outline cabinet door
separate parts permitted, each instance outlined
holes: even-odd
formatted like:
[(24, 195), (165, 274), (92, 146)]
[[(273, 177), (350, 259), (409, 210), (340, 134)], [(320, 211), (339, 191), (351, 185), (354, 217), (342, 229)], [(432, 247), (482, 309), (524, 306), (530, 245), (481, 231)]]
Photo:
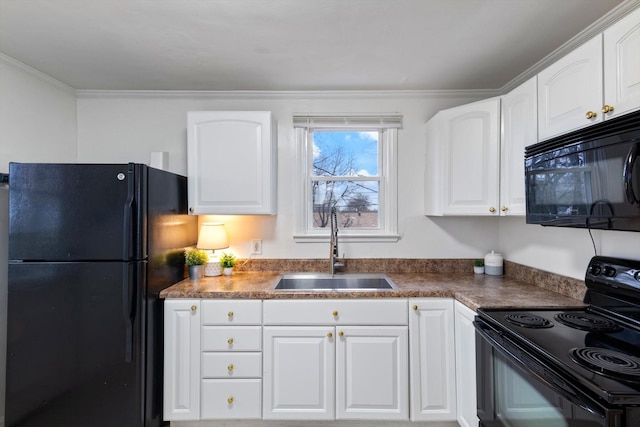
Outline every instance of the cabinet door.
[(441, 189), (443, 215), (498, 215), (499, 167), (499, 143), (500, 99), (492, 99), (442, 111), (440, 117), (442, 121), (441, 127), (443, 147), (442, 154), (443, 172), (441, 176), (442, 184)]
[(525, 191), (524, 150), (526, 146), (537, 143), (537, 81), (534, 77), (502, 97), (502, 117), (501, 160), (500, 195), (500, 215), (526, 215)]
[(376, 327), (337, 327), (336, 362), (336, 419), (408, 420), (408, 328), (380, 326)]
[(316, 419), (329, 420), (334, 419), (335, 383), (335, 332), (333, 327), (272, 327), (264, 327), (263, 379), (264, 383), (263, 402), (263, 419), (302, 419), (309, 420)]
[(188, 113), (187, 144), (188, 166), (188, 183), (189, 213), (194, 214), (276, 214), (276, 171), (277, 144), (274, 125), (270, 112), (251, 112), (198, 111)]
[(411, 394), (412, 404), (411, 420), (416, 421), (432, 420), (451, 421), (456, 420), (456, 377), (454, 355), (454, 319), (453, 300), (448, 298), (429, 298), (425, 299), (413, 299), (409, 301), (411, 307), (409, 320), (410, 338)]
[[(602, 121), (602, 114), (600, 110), (602, 106), (603, 82), (602, 59), (602, 35), (598, 35), (556, 62), (538, 74), (538, 112), (539, 140), (544, 140), (573, 130), (591, 125)], [(596, 116), (586, 116), (590, 112)]]
[(612, 118), (622, 114), (640, 109), (640, 8), (607, 29), (604, 33), (604, 104), (613, 107), (613, 111), (604, 113), (605, 119)]
[(164, 301), (164, 386), (163, 417), (165, 421), (176, 420), (197, 420), (200, 416), (200, 317), (199, 300), (170, 299)]
[(476, 427), (479, 421), (477, 417), (476, 387), (475, 330), (473, 323), (475, 312), (457, 301), (455, 303), (455, 340), (457, 396), (457, 420), (461, 427)]

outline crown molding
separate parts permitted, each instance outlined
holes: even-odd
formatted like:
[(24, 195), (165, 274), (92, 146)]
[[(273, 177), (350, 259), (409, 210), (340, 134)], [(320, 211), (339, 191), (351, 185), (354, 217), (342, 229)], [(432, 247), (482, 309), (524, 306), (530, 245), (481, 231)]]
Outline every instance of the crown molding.
[(466, 98), (473, 97), (482, 98), (495, 96), (499, 94), (497, 90), (491, 89), (482, 89), (480, 90), (372, 90), (316, 91), (211, 91), (205, 90), (201, 91), (195, 90), (76, 90), (75, 92), (78, 98), (206, 98), (229, 99), (343, 99), (364, 98), (368, 99), (429, 98)]
[(26, 73), (43, 81), (53, 85), (73, 95), (76, 93), (76, 89), (44, 73), (13, 58), (5, 54), (0, 52), (0, 62), (12, 67), (16, 68)]
[(640, 0), (627, 0), (622, 3), (559, 47), (541, 60), (503, 86), (503, 87), (496, 91), (502, 94), (507, 93), (529, 79), (535, 76), (541, 71), (554, 63), (587, 41), (601, 33), (607, 28), (634, 10), (640, 7)]

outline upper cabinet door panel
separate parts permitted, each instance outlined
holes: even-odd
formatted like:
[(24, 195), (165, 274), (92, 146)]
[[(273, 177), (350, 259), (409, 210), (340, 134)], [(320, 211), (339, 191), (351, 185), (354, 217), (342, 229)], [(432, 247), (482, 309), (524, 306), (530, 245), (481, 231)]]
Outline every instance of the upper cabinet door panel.
[(442, 136), (447, 145), (444, 150), (444, 164), (448, 166), (448, 176), (444, 177), (444, 199), (443, 208), (444, 214), (457, 215), (466, 215), (471, 214), (488, 215), (496, 212), (498, 200), (499, 165), (499, 99), (493, 99), (442, 111)]
[(604, 102), (603, 111), (610, 110), (604, 106), (613, 107), (613, 111), (604, 112), (605, 120), (636, 110), (640, 108), (640, 8), (621, 20), (604, 32), (604, 73), (605, 77), (604, 90)]
[(602, 36), (598, 35), (538, 74), (538, 113), (539, 139), (543, 140), (603, 121), (600, 110), (602, 106), (603, 81), (602, 60)]
[(276, 214), (276, 146), (275, 127), (270, 112), (240, 111), (233, 112), (217, 111), (188, 112), (188, 159), (189, 209), (191, 214)]

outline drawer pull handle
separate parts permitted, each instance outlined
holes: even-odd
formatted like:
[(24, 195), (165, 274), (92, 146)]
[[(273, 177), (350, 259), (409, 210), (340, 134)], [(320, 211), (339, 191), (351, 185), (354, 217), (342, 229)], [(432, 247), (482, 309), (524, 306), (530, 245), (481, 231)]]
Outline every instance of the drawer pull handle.
[(196, 305), (192, 305), (191, 307), (191, 311), (193, 312), (197, 311), (197, 307)]
[(413, 310), (416, 311), (417, 311), (419, 307), (417, 306), (419, 305), (413, 305)]
[(490, 207), (489, 210), (490, 213), (495, 213), (496, 211), (497, 210), (493, 207)]
[(234, 367), (234, 365), (233, 364), (229, 364), (227, 368), (229, 372), (233, 371)]
[(601, 111), (606, 114), (606, 113), (613, 112), (614, 110), (614, 106), (604, 105)]
[(597, 113), (596, 113), (592, 111), (588, 111), (585, 115), (586, 119), (592, 119), (596, 117), (597, 117)]
[(330, 332), (329, 333), (328, 331), (327, 336), (330, 340), (333, 336), (334, 335)]
[(341, 337), (344, 337), (344, 332), (341, 331), (337, 334)]
[(228, 311), (228, 316), (229, 318), (233, 318), (234, 314), (233, 310), (232, 312), (231, 310), (229, 313)]
[(231, 345), (233, 344), (234, 340), (233, 338), (229, 338), (227, 341), (228, 344)]
[(501, 211), (504, 212), (508, 211), (508, 207), (504, 206), (502, 206)]
[(234, 400), (233, 396), (229, 396), (231, 397), (228, 397), (227, 401), (230, 405), (231, 404), (235, 401)]
[(338, 317), (339, 313), (337, 310), (332, 312), (333, 317)]

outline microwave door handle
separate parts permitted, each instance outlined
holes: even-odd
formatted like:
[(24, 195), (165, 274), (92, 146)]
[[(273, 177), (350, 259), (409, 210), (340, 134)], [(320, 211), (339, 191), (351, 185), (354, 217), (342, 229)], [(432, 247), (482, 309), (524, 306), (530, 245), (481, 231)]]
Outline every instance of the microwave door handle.
[(624, 189), (627, 202), (633, 205), (640, 205), (640, 200), (636, 196), (633, 186), (633, 171), (638, 154), (638, 149), (640, 145), (640, 142), (635, 142), (632, 146), (629, 151), (624, 163), (623, 172)]

